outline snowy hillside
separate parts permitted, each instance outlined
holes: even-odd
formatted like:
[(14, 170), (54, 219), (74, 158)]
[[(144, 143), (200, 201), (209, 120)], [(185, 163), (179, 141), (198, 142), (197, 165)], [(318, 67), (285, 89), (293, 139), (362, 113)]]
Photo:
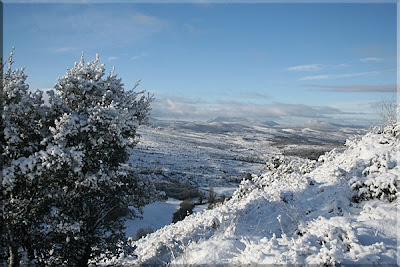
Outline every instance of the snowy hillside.
[(260, 174), (266, 171), (266, 161), (275, 155), (287, 155), (314, 158), (334, 148), (341, 148), (347, 138), (365, 133), (365, 129), (336, 127), (327, 135), (325, 130), (314, 130), (310, 128), (281, 126), (277, 127), (267, 127), (263, 125), (244, 125), (239, 123), (221, 122), (200, 122), (162, 121), (153, 119), (152, 126), (143, 127), (138, 130), (141, 135), (139, 143), (131, 152), (131, 162), (141, 174), (147, 175), (147, 179), (185, 183), (198, 187), (237, 185), (248, 173)]
[(360, 139), (347, 142), (345, 151), (339, 153), (334, 150), (320, 157), (319, 162), (303, 159), (289, 160), (281, 156), (272, 160), (266, 165), (270, 170), (259, 176), (253, 175), (251, 179), (243, 180), (231, 199), (211, 210), (196, 213), (179, 222), (166, 226), (135, 242), (137, 258), (121, 258), (115, 260), (121, 265), (144, 264), (245, 264), (265, 263), (272, 264), (395, 264), (400, 256), (396, 233), (399, 229), (396, 219), (399, 213), (399, 201), (400, 168), (398, 161), (400, 153), (399, 130), (389, 126), (385, 131), (374, 131), (367, 134)]

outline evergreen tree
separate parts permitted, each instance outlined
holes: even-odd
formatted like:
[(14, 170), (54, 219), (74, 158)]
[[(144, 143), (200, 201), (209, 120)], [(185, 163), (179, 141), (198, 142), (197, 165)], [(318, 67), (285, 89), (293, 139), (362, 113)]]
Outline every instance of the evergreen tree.
[(89, 260), (107, 258), (127, 251), (129, 245), (123, 231), (125, 226), (118, 214), (130, 204), (139, 209), (151, 201), (155, 191), (151, 184), (138, 178), (127, 163), (129, 156), (129, 149), (137, 143), (138, 137), (136, 131), (138, 126), (146, 121), (150, 110), (151, 97), (143, 92), (125, 91), (121, 80), (112, 72), (104, 79), (104, 65), (99, 63), (99, 57), (85, 65), (83, 54), (81, 60), (60, 79), (55, 87), (57, 93), (52, 96), (51, 102), (60, 115), (55, 122), (55, 126), (51, 128), (52, 142), (59, 152), (51, 154), (56, 158), (51, 162), (59, 162), (67, 155), (73, 154), (71, 161), (63, 163), (61, 168), (49, 168), (55, 172), (48, 176), (49, 192), (52, 197), (52, 212), (46, 219), (49, 227), (43, 235), (50, 239), (51, 246), (42, 246), (40, 255), (52, 255), (52, 257), (40, 259), (55, 264), (86, 266)]
[(22, 175), (22, 168), (20, 164), (36, 152), (41, 150), (44, 146), (42, 142), (46, 136), (50, 133), (47, 126), (46, 114), (49, 108), (43, 105), (42, 94), (40, 91), (34, 92), (28, 91), (29, 87), (25, 82), (27, 77), (24, 71), (24, 68), (12, 70), (13, 60), (13, 52), (11, 52), (2, 79), (2, 84), (3, 88), (1, 97), (2, 107), (1, 122), (2, 132), (1, 139), (2, 187), (1, 202), (2, 214), (1, 218), (2, 256), (3, 259), (7, 258), (10, 266), (18, 264), (20, 256), (18, 252), (19, 247), (23, 247), (32, 258), (33, 256), (31, 235), (28, 234), (30, 230), (37, 218), (39, 210), (41, 209), (39, 193), (36, 187), (37, 183), (37, 179), (32, 179), (32, 174)]
[(27, 157), (42, 148), (41, 142), (49, 133), (45, 126), (46, 122), (46, 113), (48, 109), (44, 104), (41, 91), (32, 92), (28, 90), (30, 86), (25, 83), (27, 76), (24, 68), (12, 70), (13, 58), (13, 52), (11, 52), (9, 58), (7, 68), (3, 76), (3, 80), (2, 105), (3, 103), (2, 117), (4, 140), (3, 146), (4, 152), (4, 163), (7, 164), (11, 161), (23, 157)]
[(132, 249), (124, 233), (124, 224), (120, 214), (130, 205), (135, 207), (134, 216), (141, 212), (142, 207), (157, 197), (156, 190), (151, 183), (136, 176), (129, 163), (130, 150), (138, 142), (137, 126), (146, 122), (153, 98), (143, 92), (125, 91), (121, 79), (114, 74), (114, 69), (106, 78), (104, 65), (99, 63), (99, 57), (85, 65), (84, 57), (58, 81), (55, 87), (56, 92), (49, 92), (50, 100), (48, 106), (43, 105), (41, 92), (30, 93), (25, 83), (26, 77), (23, 69), (11, 71), (12, 59), (11, 53), (8, 67), (2, 80), (4, 85), (2, 124), (4, 130), (3, 159), (4, 157), (2, 188), (2, 230), (3, 254), (7, 254), (9, 266), (18, 266), (21, 257), (18, 253), (23, 249), (25, 255), (31, 260), (40, 265), (73, 266), (87, 266), (90, 260), (97, 261), (124, 253), (132, 253)]

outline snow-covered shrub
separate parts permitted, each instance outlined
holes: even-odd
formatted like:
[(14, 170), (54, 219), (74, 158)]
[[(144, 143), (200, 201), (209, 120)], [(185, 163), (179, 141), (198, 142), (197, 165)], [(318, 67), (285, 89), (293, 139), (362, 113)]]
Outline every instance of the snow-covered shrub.
[(27, 76), (24, 68), (12, 70), (13, 60), (13, 53), (11, 51), (6, 69), (3, 75), (2, 83), (3, 87), (2, 94), (2, 134), (4, 134), (4, 143), (2, 143), (4, 154), (4, 163), (7, 164), (12, 160), (24, 156), (26, 157), (41, 149), (41, 142), (48, 133), (48, 129), (46, 129), (46, 113), (49, 109), (44, 104), (41, 91), (33, 92), (29, 91), (29, 85), (25, 83)]
[(79, 222), (80, 230), (74, 236), (69, 238), (69, 242), (59, 243), (55, 240), (66, 240), (69, 236), (68, 231), (60, 231), (54, 236), (55, 246), (51, 248), (52, 255), (59, 261), (74, 265), (87, 263), (91, 259), (107, 258), (125, 251), (126, 240), (123, 230), (123, 222), (119, 217), (114, 215), (130, 204), (139, 209), (151, 200), (153, 188), (147, 181), (140, 179), (126, 163), (129, 157), (129, 149), (137, 143), (137, 127), (146, 121), (152, 99), (143, 92), (125, 91), (121, 80), (112, 72), (104, 79), (105, 70), (104, 65), (99, 63), (99, 57), (85, 65), (83, 54), (81, 60), (72, 68), (67, 70), (67, 74), (60, 78), (55, 87), (58, 97), (62, 100), (57, 102), (59, 111), (65, 111), (55, 120), (55, 126), (51, 128), (52, 142), (58, 147), (63, 150), (73, 149), (82, 153), (80, 172), (72, 176), (68, 166), (52, 176), (57, 178), (52, 180), (53, 197), (52, 208), (58, 211), (53, 217), (49, 225), (69, 224)]
[(394, 168), (396, 165), (396, 160), (392, 158), (390, 154), (386, 153), (387, 154), (380, 155), (375, 157), (371, 159), (370, 166), (366, 167), (362, 173), (365, 176), (367, 176), (374, 173), (383, 173), (390, 169)]
[[(9, 247), (22, 247), (30, 260), (35, 260), (38, 264), (42, 261), (41, 257), (42, 251), (47, 252), (51, 250), (51, 246), (60, 245), (52, 238), (60, 231), (70, 232), (69, 227), (60, 227), (53, 220), (58, 213), (55, 202), (59, 197), (61, 202), (64, 196), (62, 192), (66, 189), (62, 186), (62, 180), (56, 183), (52, 182), (61, 178), (57, 174), (61, 172), (68, 173), (67, 179), (79, 175), (81, 165), (82, 153), (74, 150), (63, 150), (56, 146), (52, 145), (43, 150), (35, 153), (27, 158), (22, 157), (17, 160), (12, 161), (10, 165), (3, 169), (6, 179), (2, 181), (6, 188), (10, 188), (8, 193), (11, 197), (10, 201), (5, 201), (3, 215), (6, 220), (5, 226), (12, 229), (21, 235), (21, 240), (15, 239), (16, 235), (10, 231), (8, 233), (10, 237), (14, 237), (10, 242)], [(19, 258), (14, 253), (10, 253), (9, 260)], [(64, 225), (74, 225), (79, 224), (77, 221)], [(26, 190), (16, 190), (23, 187)], [(54, 262), (48, 260), (47, 263)]]
[(195, 204), (189, 199), (186, 200), (181, 202), (180, 205), (180, 209), (173, 214), (172, 224), (182, 220), (188, 215), (192, 214)]
[(316, 168), (317, 162), (314, 160), (311, 160), (307, 161), (303, 164), (300, 166), (299, 170), (304, 174), (309, 173)]
[[(252, 191), (256, 188), (253, 181), (248, 179), (243, 179), (240, 184), (238, 188), (234, 193), (232, 197), (233, 198), (242, 198)], [(256, 178), (255, 174), (252, 178)]]
[(2, 193), (2, 239), (8, 244), (2, 244), (2, 248), (7, 247), (9, 262), (18, 262), (20, 257), (19, 252), (23, 250), (29, 259), (41, 265), (72, 266), (87, 265), (90, 260), (99, 260), (112, 257), (121, 253), (132, 253), (133, 249), (125, 236), (121, 213), (129, 204), (135, 208), (133, 216), (157, 196), (154, 186), (148, 181), (138, 176), (127, 162), (130, 148), (134, 147), (138, 140), (137, 127), (146, 121), (150, 110), (151, 96), (133, 90), (125, 91), (121, 79), (114, 74), (114, 69), (106, 78), (104, 65), (99, 63), (99, 57), (85, 65), (84, 58), (60, 78), (55, 87), (56, 92), (50, 92), (50, 106), (44, 106), (40, 93), (31, 94), (25, 82), (26, 76), (22, 70), (11, 71), (12, 57), (11, 54), (8, 68), (3, 78), (4, 90), (4, 111), (3, 115), (4, 135), (3, 156), (5, 164), (3, 168)]
[(284, 156), (273, 156), (266, 164), (268, 169), (271, 170), (271, 171), (276, 169), (284, 163), (285, 163), (285, 161)]
[(1, 72), (5, 68), (1, 81), (2, 85), (1, 103), (2, 107), (0, 137), (0, 144), (1, 150), (0, 161), (2, 168), (2, 185), (1, 204), (2, 210), (1, 223), (1, 253), (0, 258), (4, 259), (8, 258), (8, 262), (19, 262), (18, 248), (23, 247), (30, 252), (29, 258), (33, 257), (31, 247), (32, 239), (28, 233), (35, 224), (39, 215), (43, 211), (39, 204), (44, 200), (38, 196), (43, 194), (37, 190), (38, 181), (34, 179), (33, 174), (26, 171), (28, 165), (32, 165), (32, 155), (45, 147), (44, 138), (49, 135), (48, 127), (51, 122), (47, 118), (49, 107), (45, 107), (41, 91), (31, 92), (26, 81), (27, 77), (23, 68), (13, 70), (13, 51), (11, 51), (7, 64), (1, 63)]
[(391, 98), (389, 99), (380, 99), (382, 100), (376, 102), (373, 108), (376, 112), (380, 118), (382, 123), (385, 125), (390, 125), (396, 122), (396, 115), (397, 105), (396, 100), (395, 98)]
[(289, 181), (300, 175), (311, 172), (316, 166), (316, 161), (292, 156), (277, 156), (279, 157), (274, 157), (269, 161), (267, 163), (268, 168), (270, 171), (264, 174), (259, 176), (253, 175), (252, 180), (255, 186), (259, 188), (264, 188), (265, 191), (269, 187), (273, 184), (278, 182), (282, 180), (287, 180)]
[(267, 163), (267, 167), (273, 174), (277, 173), (282, 174), (287, 174), (295, 172), (307, 173), (311, 171), (316, 167), (316, 163), (315, 160), (304, 159), (302, 158), (290, 156), (284, 156), (280, 155), (282, 156), (275, 156), (270, 159)]
[[(384, 119), (385, 125), (383, 126), (375, 126), (371, 131), (377, 134), (387, 134), (394, 137), (399, 138), (400, 136), (400, 107), (398, 104), (396, 108), (396, 103), (394, 102), (389, 102), (391, 103), (387, 106), (392, 105), (388, 108), (392, 110), (387, 112), (386, 113), (391, 113), (389, 114), (385, 114), (385, 113), (385, 111), (383, 116), (380, 116)], [(396, 120), (396, 116), (397, 114), (397, 118)]]
[[(326, 162), (331, 160), (338, 154), (336, 149), (332, 149), (332, 150), (327, 152), (323, 155), (322, 155), (318, 158), (318, 162)], [(346, 145), (348, 145), (348, 141), (346, 141)]]
[[(356, 191), (356, 195), (352, 199), (357, 202), (361, 200), (376, 198), (382, 200), (387, 199), (390, 201), (396, 200), (399, 196), (398, 186), (400, 183), (399, 175), (393, 172), (388, 172), (381, 175), (372, 175), (362, 178), (358, 177), (354, 177), (349, 180), (349, 185), (352, 189)], [(399, 173), (399, 168), (394, 169)]]
[[(390, 201), (396, 200), (399, 196), (398, 186), (400, 185), (399, 168), (397, 159), (393, 157), (393, 154), (387, 152), (382, 154), (376, 154), (369, 160), (369, 164), (365, 167), (360, 176), (355, 176), (349, 179), (348, 183), (351, 188), (356, 191), (356, 195), (353, 197), (353, 201), (357, 201), (375, 198), (382, 200), (386, 199)], [(399, 153), (399, 149), (395, 142), (400, 138), (394, 133), (396, 130), (397, 124), (395, 123), (382, 129), (374, 129), (372, 133), (374, 133), (376, 141), (379, 145), (391, 147), (392, 146), (397, 149), (397, 153)]]

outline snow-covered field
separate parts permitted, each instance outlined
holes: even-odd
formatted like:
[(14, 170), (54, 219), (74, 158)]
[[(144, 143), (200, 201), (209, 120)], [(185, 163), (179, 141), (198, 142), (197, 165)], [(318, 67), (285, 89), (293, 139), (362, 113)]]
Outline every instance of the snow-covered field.
[(399, 264), (400, 248), (397, 240), (399, 212), (399, 199), (400, 169), (398, 162), (400, 154), (399, 130), (389, 130), (384, 133), (372, 132), (356, 140), (348, 141), (344, 151), (332, 151), (322, 156), (318, 162), (293, 157), (276, 159), (275, 164), (269, 164), (270, 170), (243, 180), (231, 199), (213, 209), (201, 211), (187, 217), (182, 221), (168, 225), (133, 243), (136, 248), (137, 257), (118, 258), (114, 260), (120, 265), (153, 264), (157, 265), (178, 264), (190, 265), (195, 264), (291, 264), (315, 264), (319, 265), (356, 264)]
[(263, 125), (246, 125), (237, 123), (209, 122), (153, 121), (152, 126), (142, 127), (139, 132), (141, 136), (140, 141), (132, 153), (131, 161), (143, 175), (148, 175), (152, 179), (165, 181), (170, 180), (186, 183), (199, 187), (237, 185), (246, 175), (263, 173), (267, 170), (265, 163), (273, 156), (282, 154), (316, 158), (321, 154), (334, 148), (339, 148), (343, 146), (347, 138), (365, 133), (365, 129), (343, 127), (332, 125), (319, 124), (315, 122), (307, 124), (307, 128), (314, 127), (312, 131), (307, 130), (303, 127), (293, 128), (289, 131), (284, 127), (270, 127)]
[[(212, 186), (217, 199), (221, 196), (231, 197), (242, 179), (251, 177), (251, 174), (258, 174), (265, 173), (268, 169), (266, 164), (273, 156), (282, 155), (294, 155), (315, 157), (334, 148), (342, 148), (347, 138), (364, 132), (365, 130), (357, 128), (340, 127), (323, 123), (310, 122), (303, 127), (291, 128), (276, 126), (272, 127), (258, 124), (250, 125), (220, 121), (203, 122), (161, 121), (155, 120), (148, 126), (140, 128), (141, 139), (136, 148), (132, 150), (131, 162), (137, 167), (138, 171), (148, 179), (161, 183), (171, 184), (179, 189), (188, 184), (203, 193), (206, 199)], [(142, 220), (138, 219), (126, 219), (127, 236), (135, 237), (137, 230), (149, 228), (156, 230), (172, 222), (172, 215), (179, 207), (180, 201), (176, 200), (177, 204), (171, 205), (171, 196), (166, 203), (154, 203), (145, 208)], [(162, 219), (153, 217), (154, 213), (158, 208), (162, 209)], [(208, 205), (203, 205), (194, 207), (194, 213), (206, 209)]]

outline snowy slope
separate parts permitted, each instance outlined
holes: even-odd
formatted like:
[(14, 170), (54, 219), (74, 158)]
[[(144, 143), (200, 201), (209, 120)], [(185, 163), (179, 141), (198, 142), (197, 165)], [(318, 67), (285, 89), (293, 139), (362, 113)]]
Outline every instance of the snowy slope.
[(400, 166), (398, 165), (399, 153), (399, 129), (388, 128), (385, 132), (371, 132), (359, 140), (348, 141), (346, 150), (340, 153), (332, 151), (322, 156), (318, 162), (280, 158), (269, 164), (271, 171), (242, 182), (232, 199), (213, 209), (194, 214), (175, 224), (169, 225), (133, 243), (136, 247), (137, 258), (122, 258), (117, 260), (119, 265), (146, 264), (253, 264), (257, 263), (274, 264), (395, 264), (400, 256), (397, 240), (399, 205)]

